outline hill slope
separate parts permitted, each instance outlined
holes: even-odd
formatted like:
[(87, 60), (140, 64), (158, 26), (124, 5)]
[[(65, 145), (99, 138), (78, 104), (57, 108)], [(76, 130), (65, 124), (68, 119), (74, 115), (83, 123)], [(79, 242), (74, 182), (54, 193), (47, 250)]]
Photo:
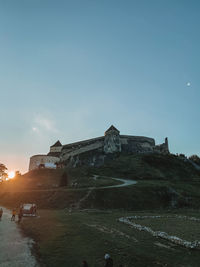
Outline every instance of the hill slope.
[[(200, 204), (200, 172), (196, 170), (192, 164), (172, 155), (147, 154), (135, 155), (121, 155), (112, 160), (107, 161), (104, 166), (98, 168), (90, 167), (84, 167), (72, 169), (59, 170), (39, 170), (33, 171), (0, 186), (0, 202), (5, 205), (18, 205), (23, 202), (36, 202), (40, 207), (61, 208), (69, 207), (83, 199), (81, 202), (81, 208), (93, 207), (104, 208), (146, 209), (152, 209), (173, 206), (171, 207), (183, 206), (198, 207)], [(116, 182), (106, 177), (118, 177), (138, 180), (138, 184), (127, 187), (104, 189), (98, 189), (98, 186), (114, 184)], [(69, 183), (67, 187), (60, 187), (60, 181), (64, 171), (68, 173)], [(92, 179), (94, 174), (98, 175), (101, 177), (96, 180)], [(71, 186), (75, 181), (78, 186)], [(90, 187), (94, 187), (91, 191)]]
[(88, 174), (92, 173), (96, 173), (100, 175), (105, 175), (109, 176), (126, 178), (133, 179), (159, 179), (176, 180), (178, 179), (183, 180), (187, 180), (196, 179), (200, 178), (200, 171), (196, 170), (194, 166), (190, 162), (183, 158), (178, 157), (174, 155), (150, 154), (137, 154), (133, 155), (121, 155), (112, 160), (107, 161), (103, 167), (97, 168), (88, 168)]

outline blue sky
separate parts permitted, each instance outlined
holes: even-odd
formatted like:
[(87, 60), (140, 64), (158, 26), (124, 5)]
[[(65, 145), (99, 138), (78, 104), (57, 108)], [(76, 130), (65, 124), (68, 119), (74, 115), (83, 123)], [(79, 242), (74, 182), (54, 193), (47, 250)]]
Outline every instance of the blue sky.
[(50, 145), (59, 139), (62, 143), (66, 143), (103, 135), (104, 131), (113, 123), (123, 134), (142, 135), (155, 138), (157, 144), (163, 141), (168, 135), (170, 148), (173, 153), (200, 154), (200, 144), (199, 140), (200, 126), (199, 122), (200, 112), (199, 104), (200, 94), (199, 86), (200, 82), (200, 30), (200, 2), (193, 0), (189, 1), (183, 0), (100, 0), (42, 0), (0, 0), (0, 89), (1, 95), (0, 118), (1, 123), (0, 140), (0, 162), (7, 165), (9, 169), (26, 171), (28, 167), (29, 157), (34, 154), (47, 153)]

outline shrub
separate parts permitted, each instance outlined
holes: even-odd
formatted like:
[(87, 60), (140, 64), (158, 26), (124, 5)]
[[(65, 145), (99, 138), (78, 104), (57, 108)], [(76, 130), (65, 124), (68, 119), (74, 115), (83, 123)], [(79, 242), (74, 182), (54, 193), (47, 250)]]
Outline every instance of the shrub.
[(200, 157), (197, 156), (197, 155), (193, 155), (189, 157), (190, 160), (199, 165), (200, 165)]

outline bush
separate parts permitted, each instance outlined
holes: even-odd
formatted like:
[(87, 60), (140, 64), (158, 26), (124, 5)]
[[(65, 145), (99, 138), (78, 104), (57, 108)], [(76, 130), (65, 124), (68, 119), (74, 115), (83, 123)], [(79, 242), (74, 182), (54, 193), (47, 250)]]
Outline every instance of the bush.
[(189, 157), (190, 160), (199, 165), (200, 165), (200, 159), (197, 155), (193, 155)]

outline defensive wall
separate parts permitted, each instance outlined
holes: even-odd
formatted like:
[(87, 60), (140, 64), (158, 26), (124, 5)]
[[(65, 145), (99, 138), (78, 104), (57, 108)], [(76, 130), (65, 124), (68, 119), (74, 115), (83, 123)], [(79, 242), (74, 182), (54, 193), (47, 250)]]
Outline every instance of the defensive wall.
[(52, 169), (56, 168), (56, 163), (59, 162), (60, 158), (59, 157), (44, 155), (35, 155), (30, 158), (29, 167), (29, 171), (36, 169), (39, 169), (40, 167), (47, 168), (54, 168)]
[(82, 165), (98, 166), (103, 164), (106, 157), (113, 154), (120, 153), (149, 153), (153, 152), (169, 154), (168, 141), (165, 137), (165, 142), (159, 145), (155, 145), (155, 140), (152, 138), (141, 136), (120, 135), (120, 132), (113, 125), (105, 132), (104, 136), (77, 142), (65, 145), (63, 145), (58, 141), (50, 147), (50, 152), (46, 155), (38, 155), (31, 157), (30, 163), (29, 170), (39, 167), (38, 162), (42, 161), (47, 165), (48, 161), (54, 163), (59, 161), (60, 166), (70, 166), (74, 167)]

